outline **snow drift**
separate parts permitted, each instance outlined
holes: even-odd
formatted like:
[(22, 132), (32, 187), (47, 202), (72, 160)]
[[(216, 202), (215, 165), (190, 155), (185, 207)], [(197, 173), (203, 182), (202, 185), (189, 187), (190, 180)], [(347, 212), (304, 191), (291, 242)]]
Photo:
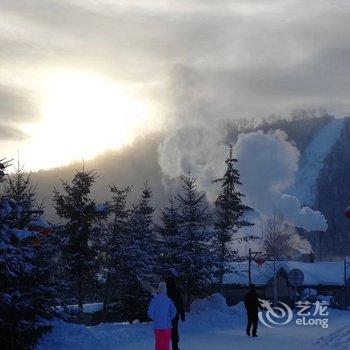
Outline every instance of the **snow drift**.
[[(294, 322), (282, 328), (267, 328), (260, 325), (258, 343), (252, 338), (248, 338), (245, 333), (246, 312), (242, 303), (232, 307), (228, 307), (223, 297), (219, 294), (215, 294), (205, 299), (195, 301), (191, 306), (191, 311), (188, 315), (185, 323), (180, 322), (181, 344), (183, 348), (194, 350), (229, 350), (233, 348), (247, 350), (257, 346), (262, 350), (268, 350), (281, 348), (281, 344), (286, 344), (284, 349), (317, 350), (321, 347), (326, 349), (343, 350), (348, 349), (350, 331), (348, 324), (349, 312), (330, 309), (330, 329), (322, 329), (315, 327), (297, 327)], [(106, 323), (98, 326), (88, 327), (81, 325), (71, 324), (55, 319), (53, 332), (45, 335), (37, 350), (64, 350), (68, 349), (87, 350), (103, 349), (108, 350), (146, 350), (154, 348), (152, 323), (143, 324), (137, 323), (132, 325), (116, 323)]]

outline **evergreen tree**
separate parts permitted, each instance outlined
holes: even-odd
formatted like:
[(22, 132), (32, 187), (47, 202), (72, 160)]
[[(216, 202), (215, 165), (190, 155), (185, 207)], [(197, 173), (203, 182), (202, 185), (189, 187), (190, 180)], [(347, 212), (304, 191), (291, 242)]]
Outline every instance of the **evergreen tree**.
[(103, 291), (104, 313), (105, 316), (109, 303), (118, 301), (123, 284), (129, 273), (128, 266), (129, 257), (127, 253), (128, 242), (130, 231), (129, 223), (130, 217), (130, 211), (127, 207), (127, 197), (131, 190), (131, 185), (121, 189), (114, 185), (109, 187), (112, 194), (112, 200), (109, 206), (110, 213), (112, 217), (112, 222), (108, 222), (103, 241), (102, 250), (104, 257), (104, 268), (105, 282)]
[[(229, 156), (226, 160), (227, 168), (223, 177), (212, 182), (221, 184), (221, 190), (215, 202), (216, 212), (215, 226), (216, 234), (216, 246), (218, 257), (218, 273), (219, 283), (222, 284), (224, 275), (228, 270), (228, 263), (233, 261), (236, 252), (230, 247), (235, 235), (240, 228), (252, 226), (253, 224), (243, 219), (244, 214), (252, 209), (242, 203), (243, 194), (238, 191), (236, 187), (241, 185), (239, 172), (234, 166), (238, 159), (233, 158), (232, 149), (232, 145), (230, 145)], [(250, 237), (242, 237), (241, 239), (245, 240)]]
[(87, 297), (95, 281), (96, 273), (98, 269), (97, 252), (96, 247), (93, 243), (96, 237), (94, 237), (99, 220), (105, 218), (107, 213), (104, 207), (98, 206), (90, 197), (91, 188), (97, 177), (93, 171), (77, 171), (71, 183), (62, 182), (64, 194), (60, 194), (56, 189), (54, 193), (54, 198), (55, 208), (58, 216), (66, 221), (62, 228), (64, 241), (62, 247), (62, 254), (64, 266), (63, 271), (67, 279), (68, 287), (77, 300), (79, 308), (79, 313), (81, 318), (83, 308), (83, 304)]
[(37, 205), (35, 189), (31, 182), (31, 173), (25, 173), (23, 166), (20, 166), (19, 161), (14, 173), (10, 176), (5, 179), (4, 185), (3, 196), (10, 198), (20, 204), (24, 211), (30, 211), (34, 209), (39, 209)]
[(122, 283), (120, 305), (123, 317), (131, 322), (136, 319), (143, 321), (147, 319), (147, 306), (151, 295), (152, 287), (154, 281), (156, 238), (153, 225), (153, 217), (154, 209), (151, 204), (152, 192), (149, 186), (145, 184), (141, 197), (136, 205), (133, 207), (129, 223), (129, 239), (126, 245), (125, 251), (128, 257), (126, 264), (127, 270), (121, 282)]
[(206, 288), (207, 284), (211, 281), (212, 276), (213, 254), (210, 246), (211, 232), (207, 225), (210, 217), (205, 200), (205, 194), (199, 194), (197, 189), (196, 180), (190, 174), (181, 177), (183, 194), (176, 196), (179, 203), (180, 228), (177, 237), (177, 247), (176, 251), (180, 262), (178, 268), (178, 275), (185, 291), (190, 298)]
[(156, 226), (158, 231), (160, 235), (160, 242), (159, 246), (160, 250), (159, 261), (159, 270), (158, 274), (168, 273), (171, 275), (177, 275), (178, 273), (180, 262), (178, 248), (178, 244), (180, 228), (180, 216), (175, 197), (171, 194), (169, 202), (169, 205), (164, 207), (161, 211), (160, 220), (160, 224)]
[[(52, 328), (45, 320), (51, 316), (51, 307), (54, 294), (51, 285), (50, 272), (49, 268), (51, 261), (47, 255), (42, 254), (42, 245), (46, 246), (44, 237), (38, 232), (28, 230), (28, 225), (34, 220), (38, 222), (38, 215), (42, 212), (35, 209), (35, 193), (30, 182), (29, 176), (25, 176), (22, 169), (18, 168), (14, 178), (6, 181), (5, 191), (0, 200), (0, 330), (1, 347), (5, 349), (34, 349), (41, 336)], [(2, 159), (0, 163), (0, 182), (4, 180), (6, 164)]]

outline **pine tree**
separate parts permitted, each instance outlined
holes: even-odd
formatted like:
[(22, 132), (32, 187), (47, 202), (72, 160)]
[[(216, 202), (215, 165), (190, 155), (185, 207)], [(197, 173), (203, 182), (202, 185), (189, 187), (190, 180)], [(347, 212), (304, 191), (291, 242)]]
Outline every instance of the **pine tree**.
[[(241, 185), (239, 172), (234, 166), (238, 159), (233, 158), (232, 145), (230, 145), (229, 156), (226, 160), (227, 168), (223, 177), (212, 182), (221, 184), (221, 190), (215, 202), (216, 212), (215, 228), (216, 234), (218, 261), (218, 273), (219, 283), (222, 284), (224, 275), (228, 270), (228, 263), (234, 259), (235, 253), (230, 246), (234, 238), (234, 236), (240, 228), (252, 226), (253, 224), (243, 219), (242, 218), (246, 212), (253, 210), (242, 203), (243, 194), (238, 191), (236, 187)], [(244, 237), (239, 239), (245, 240), (248, 237)]]
[(154, 276), (156, 248), (156, 238), (153, 225), (153, 217), (154, 209), (151, 204), (152, 192), (149, 186), (145, 184), (141, 197), (136, 205), (133, 207), (129, 223), (130, 234), (125, 250), (128, 256), (127, 266), (128, 270), (122, 281), (122, 289), (120, 303), (123, 317), (131, 322), (136, 319), (143, 321), (147, 319), (147, 306), (151, 295), (152, 287), (154, 283)]
[(122, 289), (122, 285), (125, 278), (129, 273), (128, 266), (129, 257), (127, 253), (128, 242), (130, 231), (129, 227), (130, 211), (127, 207), (127, 197), (131, 190), (131, 185), (121, 189), (114, 185), (109, 187), (112, 194), (112, 200), (109, 206), (110, 213), (112, 217), (112, 222), (108, 222), (103, 241), (102, 250), (104, 257), (104, 266), (105, 282), (103, 290), (104, 314), (105, 316), (109, 303), (118, 301)]
[[(24, 176), (23, 169), (18, 168), (13, 178), (6, 180), (5, 190), (0, 201), (0, 328), (1, 347), (5, 349), (34, 349), (43, 334), (52, 328), (45, 320), (51, 317), (51, 307), (54, 295), (51, 283), (51, 277), (49, 267), (52, 260), (46, 255), (42, 254), (42, 247), (46, 240), (37, 232), (29, 231), (27, 227), (34, 218), (37, 222), (41, 211), (36, 209), (35, 192), (28, 176)], [(0, 163), (0, 182), (4, 180), (6, 164), (2, 159)]]
[(20, 203), (24, 211), (29, 211), (34, 209), (39, 209), (37, 205), (36, 200), (35, 186), (32, 185), (31, 180), (31, 173), (24, 173), (24, 167), (18, 162), (17, 166), (14, 173), (6, 178), (4, 185), (3, 195), (7, 197), (12, 199), (18, 203)]
[(180, 216), (175, 197), (171, 194), (169, 202), (169, 205), (164, 207), (161, 211), (160, 219), (160, 223), (161, 224), (157, 225), (157, 230), (160, 235), (160, 241), (159, 245), (160, 249), (159, 259), (158, 260), (159, 270), (158, 274), (178, 275), (179, 266), (181, 262), (179, 258), (178, 244), (180, 228)]
[(96, 246), (93, 243), (97, 225), (100, 220), (106, 217), (107, 212), (101, 209), (90, 197), (91, 188), (97, 177), (93, 171), (77, 171), (71, 183), (62, 182), (63, 189), (65, 193), (61, 194), (55, 189), (54, 197), (55, 208), (58, 216), (66, 221), (62, 228), (64, 242), (62, 246), (62, 254), (64, 266), (63, 271), (67, 279), (68, 287), (78, 302), (80, 318), (83, 310), (83, 304), (86, 299), (94, 284), (98, 267)]
[(205, 200), (205, 194), (199, 194), (196, 183), (196, 179), (189, 174), (181, 177), (183, 194), (176, 196), (179, 204), (180, 227), (177, 239), (177, 252), (180, 262), (178, 269), (179, 278), (189, 299), (203, 290), (211, 280), (212, 276), (213, 255), (210, 246), (211, 232), (207, 225), (210, 217)]

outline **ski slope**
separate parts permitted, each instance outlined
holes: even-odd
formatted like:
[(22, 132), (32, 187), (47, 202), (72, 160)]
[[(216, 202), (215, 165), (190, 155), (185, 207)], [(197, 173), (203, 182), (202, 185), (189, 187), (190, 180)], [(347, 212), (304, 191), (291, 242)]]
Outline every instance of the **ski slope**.
[(342, 129), (344, 124), (344, 119), (334, 119), (318, 131), (301, 156), (299, 160), (299, 168), (295, 178), (295, 183), (288, 192), (298, 198), (303, 205), (313, 206), (315, 202), (317, 181), (320, 172), (324, 164), (325, 159), (338, 139), (340, 138)]
[[(327, 350), (344, 350), (350, 348), (344, 346), (344, 334), (350, 341), (350, 312), (335, 310), (330, 310), (329, 322), (330, 326), (327, 330), (317, 326), (298, 326), (294, 323), (274, 328), (269, 328), (259, 325), (257, 339), (245, 336), (245, 311), (242, 303), (234, 307), (227, 307), (225, 300), (221, 295), (217, 294), (207, 299), (195, 302), (192, 306), (186, 321), (180, 324), (181, 336), (181, 350), (230, 350), (235, 349), (246, 350), (254, 348), (261, 350), (315, 350), (321, 348)], [(93, 350), (101, 349), (114, 350), (154, 350), (152, 324), (103, 324), (91, 327), (81, 325), (67, 324), (60, 320), (55, 320), (53, 332), (45, 336), (38, 348), (40, 350)], [(345, 342), (345, 346), (349, 344)]]

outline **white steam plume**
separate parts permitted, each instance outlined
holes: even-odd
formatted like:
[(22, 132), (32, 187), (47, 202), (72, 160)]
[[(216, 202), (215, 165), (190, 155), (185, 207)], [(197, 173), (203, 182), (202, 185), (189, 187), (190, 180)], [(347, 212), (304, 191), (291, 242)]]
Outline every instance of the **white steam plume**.
[[(286, 221), (293, 225), (300, 227), (308, 231), (325, 231), (327, 227), (326, 219), (319, 211), (315, 211), (308, 207), (302, 207), (298, 199), (282, 192), (293, 182), (295, 174), (298, 168), (299, 151), (292, 143), (288, 142), (286, 134), (280, 130), (266, 134), (261, 131), (245, 134), (240, 134), (234, 149), (235, 156), (238, 160), (238, 167), (243, 185), (242, 191), (246, 196), (244, 202), (264, 216), (272, 215), (276, 209), (284, 214)], [(214, 122), (210, 124), (186, 124), (170, 132), (159, 148), (159, 163), (164, 176), (171, 179), (175, 179), (191, 170), (192, 175), (198, 179), (198, 185), (199, 189), (206, 192), (209, 200), (213, 201), (217, 194), (216, 186), (212, 184), (212, 180), (221, 177), (225, 170), (225, 160), (229, 151), (223, 141), (224, 131)]]
[(325, 231), (327, 227), (326, 219), (319, 211), (315, 211), (308, 207), (302, 207), (299, 201), (296, 197), (283, 193), (292, 183), (298, 167), (299, 152), (295, 146), (287, 141), (287, 135), (281, 131), (276, 131), (269, 134), (264, 134), (261, 130), (253, 133), (239, 135), (238, 141), (234, 148), (235, 155), (239, 161), (238, 165), (238, 169), (244, 182), (243, 187), (244, 192), (247, 196), (247, 204), (251, 206), (260, 213), (267, 216), (272, 215), (275, 210), (277, 210), (284, 214), (285, 219), (296, 226), (301, 227), (308, 231)]

